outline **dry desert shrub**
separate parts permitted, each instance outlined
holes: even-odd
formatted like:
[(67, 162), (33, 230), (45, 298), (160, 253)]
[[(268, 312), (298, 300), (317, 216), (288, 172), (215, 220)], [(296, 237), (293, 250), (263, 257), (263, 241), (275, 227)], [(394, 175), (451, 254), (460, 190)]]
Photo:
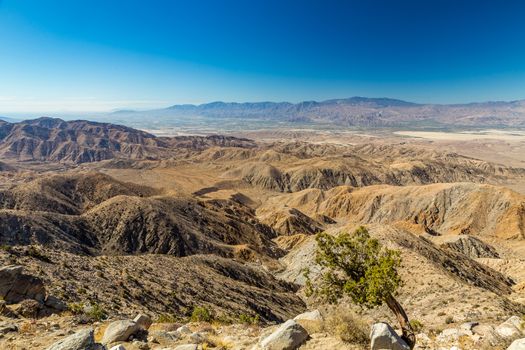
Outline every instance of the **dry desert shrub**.
[(366, 345), (369, 343), (369, 329), (368, 325), (350, 310), (345, 308), (337, 308), (332, 312), (326, 316), (323, 325), (324, 331), (333, 335), (348, 343)]

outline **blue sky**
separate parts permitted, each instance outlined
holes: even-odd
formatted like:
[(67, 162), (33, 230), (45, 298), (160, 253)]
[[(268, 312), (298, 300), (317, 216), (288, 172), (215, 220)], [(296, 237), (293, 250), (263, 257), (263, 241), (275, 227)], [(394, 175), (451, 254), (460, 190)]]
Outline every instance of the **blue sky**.
[(83, 111), (125, 108), (146, 109), (180, 103), (200, 103), (218, 100), (233, 101), (284, 101), (319, 100), (354, 96), (389, 97), (419, 102), (452, 103), (491, 100), (525, 99), (525, 1), (442, 0), (296, 1), (244, 1), (78, 0), (0, 0), (0, 113), (28, 111)]

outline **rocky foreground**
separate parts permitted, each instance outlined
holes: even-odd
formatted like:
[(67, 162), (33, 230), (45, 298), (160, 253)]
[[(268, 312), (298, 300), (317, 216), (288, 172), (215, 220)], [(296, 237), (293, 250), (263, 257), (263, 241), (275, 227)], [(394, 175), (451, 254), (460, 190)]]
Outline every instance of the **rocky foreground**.
[[(58, 298), (48, 294), (42, 281), (37, 277), (24, 273), (22, 266), (11, 265), (0, 268), (0, 349), (90, 350), (101, 349), (120, 350), (147, 350), (250, 349), (255, 350), (332, 349), (336, 350), (357, 349), (391, 349), (408, 350), (409, 348), (388, 323), (379, 322), (370, 325), (359, 319), (348, 309), (342, 308), (307, 311), (283, 323), (262, 327), (257, 317), (242, 316), (237, 323), (217, 319), (205, 308), (195, 308), (190, 318), (184, 322), (167, 316), (157, 315), (154, 322), (151, 316), (141, 313), (132, 319), (112, 319), (96, 304), (66, 304)], [(493, 325), (474, 321), (456, 324), (451, 319), (450, 326), (434, 334), (418, 333), (416, 349), (503, 349), (514, 350), (525, 349), (525, 319), (514, 316), (499, 325)]]

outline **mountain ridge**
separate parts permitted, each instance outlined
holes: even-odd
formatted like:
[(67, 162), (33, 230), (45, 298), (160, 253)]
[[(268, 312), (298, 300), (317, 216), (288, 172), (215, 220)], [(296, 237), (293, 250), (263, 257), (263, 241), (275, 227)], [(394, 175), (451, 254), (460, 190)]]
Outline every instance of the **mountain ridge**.
[[(451, 104), (417, 103), (391, 98), (372, 98), (355, 96), (350, 98), (332, 99), (321, 101), (304, 101), (296, 103), (263, 101), (259, 102), (228, 102), (218, 101), (196, 105), (192, 104), (173, 105), (166, 108), (147, 111), (120, 111), (107, 115), (106, 118), (127, 116), (131, 118), (145, 116), (161, 122), (172, 121), (177, 118), (201, 117), (215, 119), (242, 119), (246, 121), (260, 120), (296, 123), (330, 124), (360, 127), (450, 127), (473, 127), (477, 128), (490, 127), (525, 127), (525, 100), (476, 102)], [(180, 121), (186, 123), (187, 119)]]

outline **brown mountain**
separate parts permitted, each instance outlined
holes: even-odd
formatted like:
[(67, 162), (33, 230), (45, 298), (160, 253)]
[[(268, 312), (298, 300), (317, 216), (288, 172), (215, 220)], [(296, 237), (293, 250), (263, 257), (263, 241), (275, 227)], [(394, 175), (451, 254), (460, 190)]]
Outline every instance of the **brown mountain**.
[(186, 136), (171, 138), (160, 138), (146, 132), (119, 125), (78, 120), (74, 121), (65, 121), (54, 118), (40, 118), (16, 123), (1, 122), (0, 127), (0, 157), (22, 161), (55, 161), (75, 163), (83, 163), (117, 158), (130, 159), (158, 159), (170, 157), (183, 150), (200, 150), (213, 146), (251, 147), (255, 146), (250, 140), (221, 136), (196, 137)]
[(274, 231), (256, 219), (254, 211), (233, 201), (200, 201), (192, 198), (155, 195), (157, 191), (150, 188), (117, 181), (106, 175), (95, 173), (50, 176), (28, 182), (0, 192), (0, 217), (0, 244), (29, 244), (36, 243), (73, 252), (95, 254), (103, 252), (109, 254), (152, 253), (182, 256), (203, 253), (214, 253), (221, 256), (242, 256), (248, 259), (259, 254), (276, 258), (281, 252), (270, 240), (277, 235)]

